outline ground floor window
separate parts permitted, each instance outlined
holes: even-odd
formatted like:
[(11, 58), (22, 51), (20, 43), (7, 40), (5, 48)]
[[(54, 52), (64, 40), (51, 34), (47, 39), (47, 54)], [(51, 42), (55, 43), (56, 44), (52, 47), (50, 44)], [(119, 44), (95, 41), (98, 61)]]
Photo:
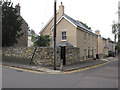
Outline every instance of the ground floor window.
[(92, 48), (92, 58), (94, 55), (94, 48)]
[(90, 58), (90, 48), (88, 46), (88, 58)]
[(88, 50), (84, 49), (84, 61), (86, 58), (86, 51)]

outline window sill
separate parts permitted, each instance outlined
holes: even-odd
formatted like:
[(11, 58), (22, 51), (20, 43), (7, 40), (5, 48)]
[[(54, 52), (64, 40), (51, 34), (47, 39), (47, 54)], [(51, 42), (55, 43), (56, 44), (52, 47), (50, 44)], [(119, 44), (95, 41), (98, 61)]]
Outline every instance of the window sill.
[(64, 42), (68, 40), (60, 40)]

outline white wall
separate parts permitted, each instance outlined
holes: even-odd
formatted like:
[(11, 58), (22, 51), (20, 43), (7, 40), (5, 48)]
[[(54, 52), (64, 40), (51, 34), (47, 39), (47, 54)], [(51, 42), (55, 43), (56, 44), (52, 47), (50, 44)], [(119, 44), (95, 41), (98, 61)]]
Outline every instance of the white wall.
[(28, 47), (29, 47), (33, 46), (33, 42), (31, 40), (31, 36), (28, 36)]

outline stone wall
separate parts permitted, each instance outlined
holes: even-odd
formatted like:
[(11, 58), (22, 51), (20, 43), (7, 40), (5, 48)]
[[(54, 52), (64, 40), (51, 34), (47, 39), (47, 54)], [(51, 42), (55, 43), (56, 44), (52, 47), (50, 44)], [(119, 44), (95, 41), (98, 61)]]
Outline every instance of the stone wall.
[[(27, 47), (25, 48), (3, 48), (2, 54), (3, 58), (3, 62), (6, 61), (17, 63), (30, 64), (31, 59), (35, 49), (35, 47)], [(34, 58), (33, 59), (35, 65), (48, 66), (53, 66), (53, 59), (54, 61), (53, 54), (53, 48), (51, 47), (37, 47)], [(77, 64), (82, 62), (82, 60), (79, 55), (80, 55), (79, 52), (79, 48), (75, 47), (66, 47), (66, 65)], [(61, 48), (59, 46), (57, 49), (57, 66), (60, 66), (61, 59), (60, 61)]]

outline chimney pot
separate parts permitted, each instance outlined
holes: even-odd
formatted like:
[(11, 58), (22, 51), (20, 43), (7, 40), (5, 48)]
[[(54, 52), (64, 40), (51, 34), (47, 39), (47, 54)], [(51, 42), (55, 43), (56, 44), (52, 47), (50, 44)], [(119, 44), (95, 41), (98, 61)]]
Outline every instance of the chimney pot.
[(62, 5), (63, 3), (61, 1), (61, 5), (59, 7), (59, 19), (64, 13), (64, 6)]
[(62, 6), (62, 1), (61, 4)]
[(18, 3), (18, 6), (20, 6), (20, 3)]
[(20, 15), (20, 3), (19, 3), (15, 6), (18, 12), (17, 11), (17, 15)]

